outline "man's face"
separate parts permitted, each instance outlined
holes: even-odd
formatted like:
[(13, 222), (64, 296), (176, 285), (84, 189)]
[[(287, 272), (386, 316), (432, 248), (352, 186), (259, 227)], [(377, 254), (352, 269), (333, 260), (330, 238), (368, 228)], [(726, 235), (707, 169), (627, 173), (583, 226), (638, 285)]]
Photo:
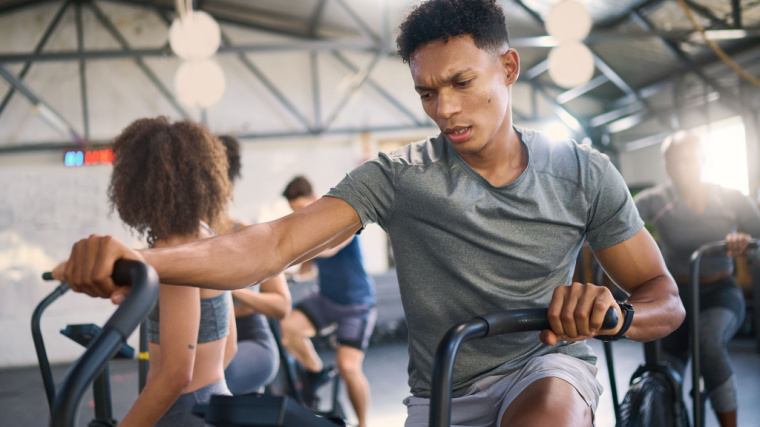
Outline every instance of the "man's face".
[(315, 198), (317, 197), (302, 196), (292, 200), (287, 200), (290, 206), (293, 211), (297, 211), (307, 206), (317, 199)]
[(447, 43), (440, 40), (421, 46), (410, 57), (410, 67), (416, 90), (420, 95), (423, 108), (428, 116), (434, 120), (446, 138), (460, 154), (475, 154), (496, 138), (507, 133), (511, 124), (509, 113), (510, 92), (508, 87), (516, 80), (519, 73), (519, 58), (514, 50), (505, 48), (503, 53), (488, 52), (477, 47), (470, 35), (450, 37)]
[(682, 188), (694, 186), (700, 183), (704, 161), (704, 155), (701, 149), (690, 144), (681, 143), (670, 148), (665, 157), (666, 171), (671, 180), (677, 187)]

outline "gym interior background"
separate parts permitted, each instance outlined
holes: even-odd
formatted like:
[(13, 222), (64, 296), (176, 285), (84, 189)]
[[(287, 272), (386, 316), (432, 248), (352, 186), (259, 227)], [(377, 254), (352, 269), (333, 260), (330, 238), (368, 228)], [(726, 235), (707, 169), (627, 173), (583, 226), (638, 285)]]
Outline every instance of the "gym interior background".
[[(122, 128), (139, 117), (162, 115), (204, 122), (212, 132), (238, 135), (244, 147), (242, 180), (236, 187), (233, 214), (249, 220), (264, 221), (289, 213), (280, 191), (295, 174), (308, 174), (320, 192), (326, 191), (356, 165), (380, 152), (438, 133), (434, 125), (423, 113), (406, 65), (395, 55), (394, 31), (413, 0), (197, 0), (191, 6), (211, 15), (221, 28), (221, 39), (210, 75), (198, 76), (221, 93), (192, 94), (178, 74), (185, 62), (175, 54), (169, 42), (169, 28), (176, 15), (174, 0), (0, 0), (0, 370), (34, 365), (36, 360), (28, 323), (34, 306), (54, 287), (39, 277), (67, 256), (72, 242), (91, 233), (112, 234), (139, 247), (145, 244), (129, 233), (107, 206), (108, 156), (99, 154)], [(593, 25), (582, 41), (589, 63), (586, 77), (572, 84), (562, 80), (562, 69), (576, 66), (565, 62), (556, 68), (550, 53), (571, 44), (546, 32), (556, 0), (500, 0), (508, 19), (511, 42), (521, 57), (521, 75), (513, 90), (513, 114), (516, 125), (548, 131), (557, 138), (569, 137), (608, 153), (632, 189), (639, 189), (666, 181), (659, 149), (665, 136), (677, 129), (692, 129), (709, 135), (709, 180), (739, 189), (758, 201), (760, 188), (760, 1), (744, 0), (583, 0)], [(113, 311), (111, 303), (68, 293), (46, 312), (43, 329), (52, 363), (69, 363), (81, 353), (81, 347), (56, 332), (68, 323), (102, 323)], [(361, 239), (368, 271), (381, 277), (393, 273), (385, 234), (376, 226), (366, 229)], [(746, 285), (751, 315), (745, 334), (757, 336), (757, 283), (760, 279), (750, 276)], [(387, 312), (386, 322), (397, 321), (401, 314), (396, 300), (389, 296)]]

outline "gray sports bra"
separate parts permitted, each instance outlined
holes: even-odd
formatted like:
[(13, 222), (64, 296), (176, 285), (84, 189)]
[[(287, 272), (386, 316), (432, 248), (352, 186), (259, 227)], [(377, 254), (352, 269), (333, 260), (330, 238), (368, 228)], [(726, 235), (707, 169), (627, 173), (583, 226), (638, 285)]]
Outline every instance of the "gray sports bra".
[[(216, 297), (208, 299), (201, 299), (201, 308), (199, 329), (198, 336), (198, 344), (215, 341), (220, 339), (229, 335), (230, 311), (230, 299), (227, 292)], [(146, 319), (147, 331), (147, 338), (149, 342), (160, 344), (159, 332), (160, 318), (159, 304), (157, 304)]]
[[(229, 335), (230, 313), (231, 308), (229, 292), (225, 292), (218, 296), (207, 299), (200, 299), (201, 306), (200, 320), (197, 344), (216, 341)], [(146, 319), (147, 341), (159, 344), (160, 316), (159, 304), (157, 303)], [(204, 223), (200, 224), (213, 236), (217, 235)]]

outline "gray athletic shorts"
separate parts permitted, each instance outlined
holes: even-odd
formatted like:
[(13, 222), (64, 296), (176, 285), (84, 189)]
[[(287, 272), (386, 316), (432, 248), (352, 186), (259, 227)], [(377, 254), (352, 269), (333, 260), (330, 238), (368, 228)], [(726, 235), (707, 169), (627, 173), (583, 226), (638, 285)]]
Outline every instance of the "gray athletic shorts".
[(374, 306), (364, 305), (345, 305), (337, 304), (318, 293), (314, 293), (298, 303), (295, 308), (303, 312), (315, 328), (320, 336), (326, 335), (335, 330), (338, 343), (364, 351), (366, 350), (376, 321), (377, 311)]
[[(562, 354), (554, 353), (533, 358), (520, 371), (507, 375), (485, 377), (471, 385), (464, 396), (452, 399), (452, 427), (495, 427), (500, 425), (502, 416), (508, 407), (522, 391), (534, 382), (542, 378), (553, 377), (563, 379), (575, 388), (590, 408), (595, 412), (603, 388), (596, 378), (597, 368), (593, 365), (576, 358)], [(404, 427), (428, 427), (429, 421), (430, 399), (410, 396), (403, 400), (409, 414)]]

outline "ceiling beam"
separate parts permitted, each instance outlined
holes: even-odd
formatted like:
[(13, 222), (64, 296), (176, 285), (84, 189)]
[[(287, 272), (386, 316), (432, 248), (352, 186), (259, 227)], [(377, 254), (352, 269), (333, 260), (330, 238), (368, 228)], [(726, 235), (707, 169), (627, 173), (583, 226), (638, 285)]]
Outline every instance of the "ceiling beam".
[[(705, 74), (701, 67), (694, 62), (675, 42), (660, 38), (661, 42), (674, 54), (681, 64), (700, 78), (704, 82), (720, 93), (721, 97), (720, 102), (730, 108), (739, 115), (743, 109), (741, 103), (735, 96), (722, 87), (714, 80)], [(655, 30), (654, 25), (644, 16), (635, 11), (631, 13), (631, 18), (640, 26), (646, 30)]]
[[(79, 60), (80, 93), (84, 136), (85, 140), (89, 140), (90, 134), (89, 116), (87, 90), (86, 75), (86, 64), (84, 60)], [(82, 19), (82, 4), (78, 1), (75, 5), (75, 15), (77, 39), (77, 51), (84, 51), (84, 29)]]
[[(255, 66), (251, 60), (244, 54), (241, 53), (237, 56), (242, 63), (267, 89), (283, 107), (292, 114), (303, 127), (311, 132), (315, 130), (310, 124), (308, 120), (287, 98), (265, 75), (259, 68)], [(230, 40), (222, 31), (222, 43), (228, 46), (232, 44)]]
[[(186, 111), (179, 103), (172, 93), (168, 90), (155, 74), (140, 57), (135, 57), (134, 62), (148, 78), (159, 91), (183, 118), (188, 119), (192, 119)], [(124, 51), (130, 51), (131, 49), (127, 41), (108, 17), (97, 5), (96, 2), (88, 1), (88, 5), (98, 21), (120, 45)]]
[[(417, 118), (417, 116), (381, 86), (370, 77), (368, 77), (365, 84), (372, 88), (401, 112), (409, 118), (417, 125), (422, 126), (424, 123)], [(355, 73), (358, 73), (360, 69), (346, 58), (340, 52), (334, 51), (333, 56), (345, 66)]]
[(50, 125), (55, 130), (65, 135), (78, 145), (84, 147), (87, 143), (74, 129), (72, 125), (58, 112), (46, 102), (38, 96), (12, 73), (0, 64), (0, 76), (4, 79), (28, 99), (39, 113), (40, 117)]
[(695, 2), (692, 0), (684, 0), (687, 5), (697, 14), (703, 18), (709, 20), (712, 26), (718, 28), (731, 28), (731, 25), (724, 19), (719, 18), (715, 15), (711, 9), (707, 7)]
[[(65, 0), (58, 10), (35, 47), (34, 54), (40, 54), (52, 34), (57, 27), (70, 2)], [(2, 113), (6, 107), (15, 91), (15, 87), (11, 87), (7, 92), (0, 104), (0, 116)], [(29, 71), (34, 61), (25, 61), (24, 65), (18, 76), (18, 80), (22, 81)]]

